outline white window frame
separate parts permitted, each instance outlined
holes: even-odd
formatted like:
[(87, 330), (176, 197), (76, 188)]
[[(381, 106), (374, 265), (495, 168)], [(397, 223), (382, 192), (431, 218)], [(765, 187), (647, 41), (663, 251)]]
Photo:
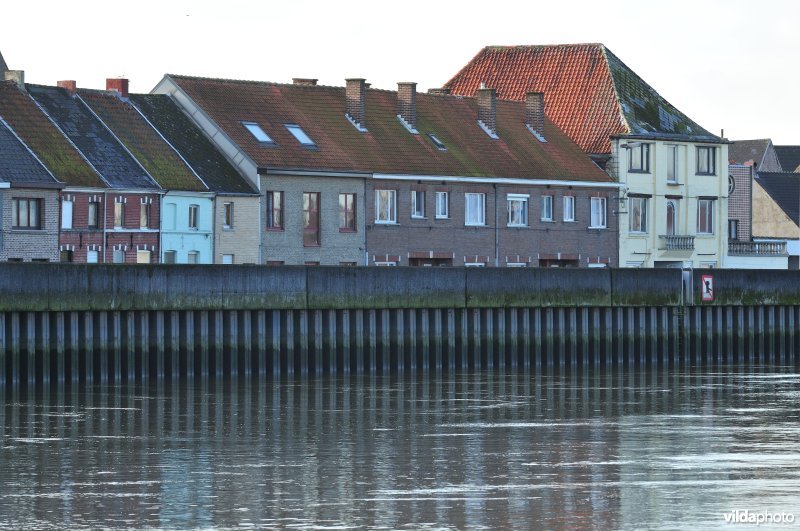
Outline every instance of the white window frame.
[(114, 229), (121, 229), (125, 227), (125, 209), (124, 211), (125, 203), (118, 200), (114, 202)]
[(415, 219), (425, 219), (425, 191), (417, 190), (411, 190), (411, 217)]
[[(605, 197), (590, 197), (590, 228), (595, 229), (602, 229), (607, 228), (607, 202)], [(596, 219), (599, 214), (600, 219)]]
[[(667, 155), (667, 165), (666, 182), (669, 184), (677, 184), (679, 179), (679, 173), (680, 147), (677, 145), (666, 145)], [(670, 171), (672, 174), (670, 177)]]
[(195, 204), (190, 204), (188, 210), (188, 228), (191, 230), (199, 230), (199, 205)]
[[(629, 232), (635, 234), (646, 234), (648, 231), (648, 198), (644, 197), (629, 197)], [(637, 221), (635, 213), (638, 207), (639, 217)]]
[(62, 200), (61, 223), (61, 229), (73, 229), (73, 201), (69, 200)]
[(528, 267), (528, 263), (524, 262), (507, 262), (505, 267), (515, 268)]
[(563, 196), (563, 222), (575, 222), (575, 196)]
[(541, 195), (541, 221), (550, 222), (554, 220), (553, 213), (553, 195)]
[[(223, 202), (223, 229), (232, 229), (234, 226), (234, 202)], [(269, 211), (268, 214), (272, 214)]]
[[(485, 226), (486, 222), (486, 194), (482, 193), (468, 193), (470, 192), (464, 194), (465, 200), (465, 206), (464, 210), (465, 216), (465, 226)], [(477, 219), (470, 206), (470, 197), (474, 197), (479, 198), (480, 204)]]
[(486, 264), (483, 262), (469, 262), (464, 264), (464, 267), (472, 267), (479, 268), (486, 267)]
[(235, 263), (235, 255), (231, 254), (223, 254), (222, 257), (222, 264), (230, 265)]
[(243, 121), (241, 123), (244, 128), (253, 136), (256, 141), (262, 144), (274, 144), (274, 141), (272, 139), (263, 129), (258, 123), (254, 122)]
[[(665, 234), (669, 236), (677, 234), (677, 226), (679, 217), (679, 213), (678, 211), (679, 207), (678, 200), (671, 199), (667, 201), (665, 209), (666, 218), (665, 221)], [(672, 233), (669, 229), (670, 223), (670, 205), (672, 208)]]
[(374, 261), (374, 265), (380, 267), (396, 267), (397, 263), (394, 261), (376, 261), (375, 263)]
[[(697, 214), (697, 235), (714, 235), (714, 199), (698, 199)], [(701, 230), (701, 212), (703, 203), (707, 205), (706, 209), (705, 224), (707, 225), (706, 230)]]
[[(528, 212), (529, 194), (507, 194), (507, 227), (528, 227)], [(512, 208), (512, 204), (519, 203), (520, 207), (518, 211), (521, 216), (521, 220), (514, 220), (513, 215), (515, 211)]]
[(445, 191), (436, 191), (435, 194), (435, 210), (436, 208), (435, 217), (437, 219), (449, 219), (449, 192)]
[(397, 201), (396, 203), (397, 190), (379, 189), (375, 189), (375, 224), (397, 224)]
[(87, 263), (92, 264), (100, 263), (99, 262), (99, 251), (95, 250), (88, 250), (87, 253)]

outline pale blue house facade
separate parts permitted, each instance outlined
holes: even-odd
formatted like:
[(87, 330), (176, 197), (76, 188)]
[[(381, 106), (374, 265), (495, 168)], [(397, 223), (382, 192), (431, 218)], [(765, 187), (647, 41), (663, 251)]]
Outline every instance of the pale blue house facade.
[(214, 250), (214, 193), (171, 191), (163, 195), (161, 207), (161, 263), (194, 264), (213, 264)]

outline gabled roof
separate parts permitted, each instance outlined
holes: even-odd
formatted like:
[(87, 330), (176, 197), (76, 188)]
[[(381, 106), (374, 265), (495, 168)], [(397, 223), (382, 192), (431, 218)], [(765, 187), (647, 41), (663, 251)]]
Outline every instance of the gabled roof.
[(151, 189), (158, 188), (142, 167), (127, 153), (123, 147), (105, 127), (81, 101), (71, 96), (65, 89), (35, 85), (27, 85), (28, 91), (97, 170), (113, 188), (138, 189), (136, 188)]
[(4, 121), (0, 119), (0, 181), (8, 182), (15, 186), (33, 185), (38, 186), (61, 186), (44, 166), (18, 138)]
[(489, 46), (480, 51), (466, 66), (443, 86), (454, 94), (471, 95), (484, 83), (487, 88), (496, 88), (499, 98), (523, 101), (527, 92), (541, 92), (545, 94), (546, 114), (588, 153), (598, 154), (611, 152), (610, 136), (627, 135), (680, 140), (718, 142), (722, 140), (702, 128), (668, 102), (602, 44), (574, 44), (568, 45), (510, 46)]
[[(607, 182), (611, 180), (565, 135), (548, 121), (545, 130), (546, 143), (539, 142), (524, 125), (524, 103), (497, 101), (497, 125), (499, 140), (492, 140), (477, 124), (477, 102), (472, 98), (417, 94), (417, 135), (410, 133), (397, 118), (397, 92), (371, 89), (366, 90), (366, 133), (359, 132), (345, 117), (345, 89), (340, 87), (308, 86), (176, 76), (168, 76), (261, 168), (282, 168), (422, 175), (440, 175), (573, 180)], [(315, 150), (303, 147), (286, 128), (284, 124), (298, 124), (316, 144)], [(275, 142), (271, 145), (261, 144), (241, 123), (256, 121)], [(447, 147), (446, 151), (438, 150), (426, 133), (434, 133)]]
[(2, 53), (0, 53), (0, 74), (2, 74), (6, 71), (8, 70), (7, 64), (5, 62), (3, 58)]
[(771, 139), (758, 139), (756, 140), (735, 140), (729, 147), (729, 162), (733, 164), (745, 164), (749, 162), (755, 163), (757, 168), (760, 168), (765, 154), (771, 142)]
[(162, 188), (170, 190), (197, 191), (207, 191), (208, 189), (180, 157), (138, 111), (130, 102), (122, 100), (117, 93), (82, 89), (77, 92), (81, 98), (125, 146), (128, 150)]
[(136, 106), (192, 167), (212, 191), (220, 193), (231, 193), (254, 194), (258, 193), (238, 172), (213, 145), (199, 129), (167, 95), (145, 95), (131, 94), (130, 99)]
[(800, 173), (785, 172), (781, 173), (758, 172), (756, 177), (758, 182), (767, 193), (775, 202), (796, 224), (800, 225)]
[(91, 167), (68, 140), (53, 124), (30, 97), (24, 93), (12, 82), (0, 82), (0, 115), (29, 148), (33, 151), (58, 180), (72, 186), (91, 187), (107, 187), (95, 170)]
[(775, 146), (775, 150), (782, 167), (785, 172), (800, 172), (800, 146)]

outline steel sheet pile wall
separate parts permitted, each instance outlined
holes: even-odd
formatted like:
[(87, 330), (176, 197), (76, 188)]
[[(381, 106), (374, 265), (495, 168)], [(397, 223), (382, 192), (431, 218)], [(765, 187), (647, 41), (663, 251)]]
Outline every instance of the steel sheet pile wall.
[(694, 274), (694, 294), (683, 295), (680, 270), (604, 270), (214, 266), (95, 266), (36, 264), (1, 264), (0, 273), (0, 385), (37, 384), (52, 382), (128, 382), (154, 378), (171, 380), (230, 376), (421, 371), (444, 369), (510, 369), (555, 366), (624, 368), (642, 366), (667, 368), (686, 364), (740, 362), (790, 362), (796, 360), (800, 303), (800, 276), (795, 272), (714, 271), (715, 301), (701, 301), (699, 274)]

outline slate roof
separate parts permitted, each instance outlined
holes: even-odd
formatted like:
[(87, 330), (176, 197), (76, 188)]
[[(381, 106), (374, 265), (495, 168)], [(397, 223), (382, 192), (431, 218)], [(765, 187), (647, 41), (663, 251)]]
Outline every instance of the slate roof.
[(774, 146), (777, 155), (783, 170), (786, 172), (800, 172), (800, 146)]
[(141, 95), (133, 94), (129, 97), (133, 103), (181, 155), (204, 181), (210, 190), (219, 193), (246, 194), (258, 194), (257, 190), (252, 187), (214, 146), (200, 130), (172, 100), (168, 95)]
[(128, 154), (114, 137), (80, 100), (70, 96), (63, 88), (34, 85), (27, 85), (28, 91), (99, 172), (112, 188), (139, 189), (154, 189), (158, 187), (135, 160)]
[(107, 187), (98, 174), (86, 161), (62, 133), (53, 124), (30, 97), (24, 93), (12, 82), (0, 82), (0, 115), (23, 141), (39, 158), (58, 180), (68, 185), (86, 187)]
[(30, 151), (18, 138), (4, 121), (0, 121), (0, 181), (8, 182), (15, 186), (33, 185), (38, 186), (62, 186), (56, 180), (34, 156)]
[(5, 62), (3, 58), (2, 53), (0, 53), (0, 74), (8, 70), (7, 64)]
[(490, 46), (483, 49), (460, 71), (443, 86), (454, 94), (473, 95), (483, 82), (486, 87), (496, 89), (499, 98), (523, 101), (527, 92), (543, 92), (545, 96), (546, 114), (587, 152), (592, 154), (611, 153), (611, 144), (609, 138), (614, 135), (628, 135), (691, 141), (720, 142), (720, 138), (708, 132), (670, 104), (602, 44), (572, 44), (566, 45), (510, 46)]
[(758, 172), (756, 178), (763, 188), (779, 206), (796, 224), (800, 225), (800, 173), (786, 172), (782, 173)]
[(737, 140), (729, 145), (729, 162), (735, 164), (744, 164), (750, 161), (755, 162), (759, 168), (765, 153), (768, 148), (770, 143), (770, 139), (759, 139), (757, 140)]
[(82, 89), (78, 91), (80, 97), (126, 147), (162, 188), (169, 190), (198, 191), (207, 191), (208, 189), (164, 139), (147, 121), (130, 102), (122, 100), (117, 93)]
[[(360, 133), (345, 117), (345, 90), (341, 87), (308, 86), (176, 76), (169, 77), (237, 144), (262, 168), (284, 168), (422, 175), (437, 175), (576, 180), (603, 182), (612, 181), (567, 136), (548, 121), (545, 127), (546, 144), (539, 142), (524, 125), (524, 103), (497, 101), (497, 125), (499, 140), (492, 140), (477, 124), (478, 108), (473, 98), (417, 94), (417, 135), (409, 133), (397, 118), (397, 92), (372, 89), (366, 90), (365, 119), (368, 132)], [(257, 122), (275, 142), (273, 146), (260, 144), (242, 125), (243, 121)], [(285, 129), (284, 124), (298, 124), (316, 144), (317, 150), (304, 147)], [(426, 134), (433, 133), (447, 145), (447, 151), (440, 151)]]

